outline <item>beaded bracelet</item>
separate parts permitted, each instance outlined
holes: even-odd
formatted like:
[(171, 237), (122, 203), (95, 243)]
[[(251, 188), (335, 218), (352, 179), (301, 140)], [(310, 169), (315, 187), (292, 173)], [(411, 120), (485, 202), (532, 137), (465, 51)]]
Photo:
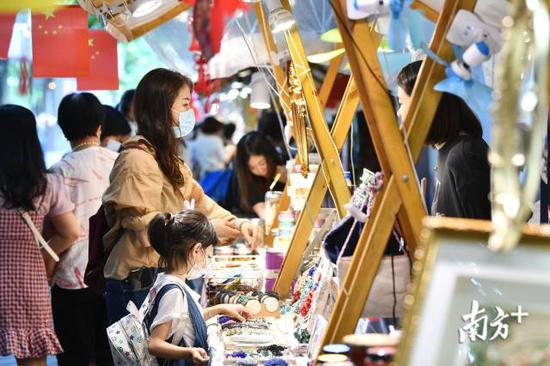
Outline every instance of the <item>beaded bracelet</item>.
[(263, 364), (266, 366), (288, 366), (288, 363), (285, 361), (279, 358), (275, 358), (267, 361)]
[(241, 359), (237, 361), (237, 366), (255, 366), (259, 363), (258, 362), (251, 358), (244, 358), (246, 359)]
[(271, 345), (259, 347), (256, 351), (261, 354), (267, 352), (276, 357), (279, 357), (283, 355), (283, 352), (288, 348), (279, 345), (273, 344), (271, 344)]
[(248, 297), (244, 295), (239, 295), (238, 299), (237, 299), (236, 303), (244, 306), (246, 305), (248, 301)]
[(229, 329), (241, 329), (262, 330), (267, 330), (269, 329), (269, 325), (265, 323), (255, 322), (249, 322), (245, 323), (233, 322), (231, 323), (227, 322), (221, 325), (222, 329), (222, 330)]
[(244, 359), (244, 358), (248, 357), (248, 354), (242, 351), (237, 351), (230, 354), (226, 355), (226, 357), (235, 358), (240, 358)]

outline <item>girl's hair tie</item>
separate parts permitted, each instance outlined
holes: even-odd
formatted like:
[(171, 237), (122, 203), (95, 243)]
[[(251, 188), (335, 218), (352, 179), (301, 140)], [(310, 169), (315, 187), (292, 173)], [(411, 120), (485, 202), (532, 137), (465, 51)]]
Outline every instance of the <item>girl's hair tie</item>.
[(167, 213), (167, 216), (165, 220), (165, 226), (167, 226), (173, 224), (175, 217), (172, 213)]

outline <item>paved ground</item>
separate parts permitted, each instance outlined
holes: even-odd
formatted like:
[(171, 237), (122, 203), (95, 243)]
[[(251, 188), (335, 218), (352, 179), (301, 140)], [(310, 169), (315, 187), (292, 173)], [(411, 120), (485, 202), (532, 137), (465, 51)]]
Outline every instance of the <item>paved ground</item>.
[[(16, 366), (16, 362), (14, 358), (12, 357), (0, 357), (0, 366)], [(57, 366), (57, 362), (55, 358), (56, 357), (49, 357), (47, 363), (48, 366)]]

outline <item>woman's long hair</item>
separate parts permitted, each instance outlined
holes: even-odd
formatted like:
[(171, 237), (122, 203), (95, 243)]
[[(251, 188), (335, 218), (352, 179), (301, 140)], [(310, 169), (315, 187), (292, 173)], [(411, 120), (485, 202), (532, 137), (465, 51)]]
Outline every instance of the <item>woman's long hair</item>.
[(3, 207), (8, 209), (21, 208), (31, 211), (36, 209), (35, 199), (44, 195), (47, 186), (46, 169), (42, 151), (37, 134), (35, 117), (31, 111), (23, 107), (15, 105), (2, 105), (0, 109), (0, 193), (4, 200)]
[(149, 72), (142, 78), (137, 87), (134, 98), (134, 112), (139, 134), (146, 138), (154, 147), (157, 160), (162, 172), (170, 181), (173, 187), (177, 190), (184, 185), (184, 178), (180, 168), (178, 144), (172, 128), (178, 123), (173, 118), (172, 107), (181, 89), (187, 87), (192, 91), (193, 83), (189, 78), (177, 72), (162, 68), (158, 68)]
[[(476, 116), (473, 112), (463, 100), (455, 95), (443, 92), (439, 103), (430, 129), (426, 140), (426, 144), (431, 145), (451, 141), (458, 137), (461, 132), (465, 133), (474, 137), (481, 138), (483, 133), (481, 124)], [(397, 77), (397, 83), (407, 95), (411, 96), (422, 62), (423, 61), (415, 61), (405, 66), (400, 72)]]
[[(236, 168), (241, 196), (241, 206), (247, 210), (252, 210), (249, 204), (249, 199), (254, 193), (258, 194), (262, 194), (268, 190), (276, 173), (277, 168), (282, 162), (280, 157), (275, 147), (269, 138), (261, 132), (254, 131), (246, 134), (241, 138), (237, 145), (236, 158)], [(268, 177), (260, 177), (253, 174), (248, 165), (251, 155), (259, 155), (265, 157), (268, 167)]]

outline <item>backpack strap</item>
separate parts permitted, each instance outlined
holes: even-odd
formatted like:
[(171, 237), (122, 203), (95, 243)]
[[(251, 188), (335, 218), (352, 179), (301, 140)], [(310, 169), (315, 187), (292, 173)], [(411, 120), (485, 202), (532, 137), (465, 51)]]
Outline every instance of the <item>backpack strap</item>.
[(193, 347), (199, 347), (207, 350), (209, 349), (207, 341), (207, 329), (202, 313), (192, 297), (184, 287), (176, 283), (168, 283), (160, 288), (153, 302), (151, 309), (146, 311), (144, 322), (150, 333), (150, 328), (154, 320), (157, 315), (162, 297), (169, 291), (177, 287), (183, 294), (185, 299), (187, 299), (189, 317), (195, 331), (195, 342)]

